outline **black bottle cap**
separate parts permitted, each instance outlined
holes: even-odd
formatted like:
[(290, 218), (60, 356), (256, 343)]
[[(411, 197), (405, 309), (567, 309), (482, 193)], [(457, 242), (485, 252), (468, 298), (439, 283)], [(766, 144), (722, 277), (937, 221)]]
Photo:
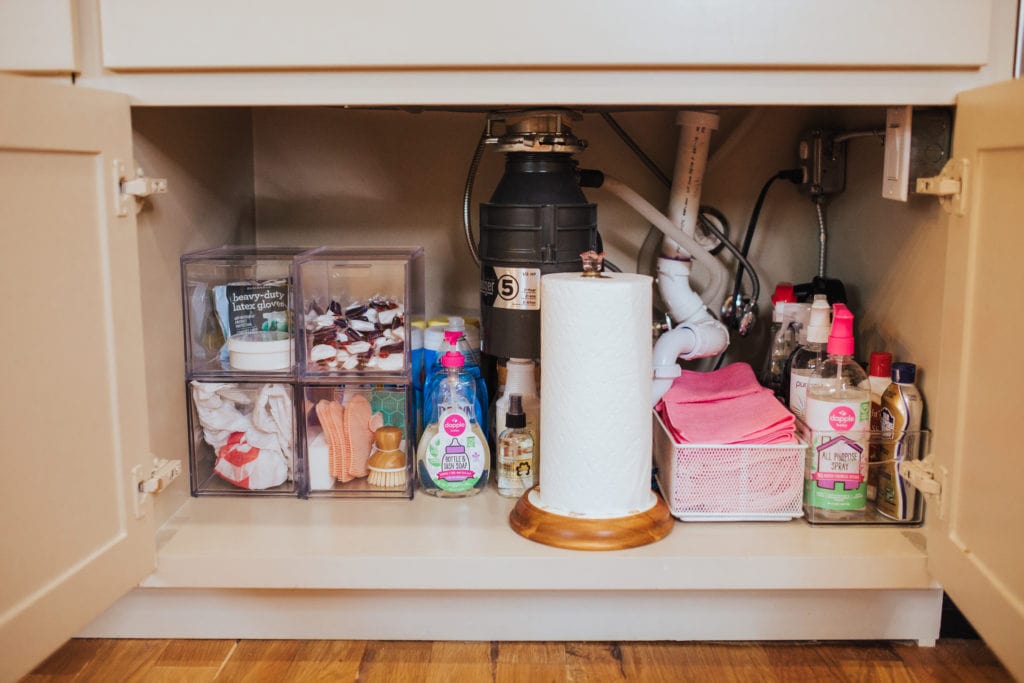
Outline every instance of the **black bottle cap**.
[(916, 377), (916, 365), (912, 363), (900, 362), (893, 362), (891, 368), (891, 378), (893, 382), (904, 384), (913, 384)]
[(509, 407), (506, 416), (506, 427), (511, 428), (522, 428), (526, 426), (526, 417), (522, 407), (522, 397), (518, 394), (511, 394), (509, 398)]

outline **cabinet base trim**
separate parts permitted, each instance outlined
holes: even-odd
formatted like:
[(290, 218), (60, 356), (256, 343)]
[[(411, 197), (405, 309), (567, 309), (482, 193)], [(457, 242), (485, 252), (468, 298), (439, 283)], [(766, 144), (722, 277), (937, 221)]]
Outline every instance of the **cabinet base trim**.
[(923, 645), (933, 645), (939, 634), (942, 592), (940, 588), (913, 590), (746, 591), (399, 591), (135, 589), (82, 631), (78, 637), (304, 639), (565, 641), (570, 640), (914, 640)]

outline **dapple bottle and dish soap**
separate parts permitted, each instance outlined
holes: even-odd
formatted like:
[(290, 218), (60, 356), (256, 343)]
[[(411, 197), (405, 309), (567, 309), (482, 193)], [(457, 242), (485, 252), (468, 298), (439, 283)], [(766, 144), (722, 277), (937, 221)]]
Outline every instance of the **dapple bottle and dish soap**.
[(442, 356), (441, 363), (445, 373), (433, 391), (432, 421), (425, 428), (417, 449), (417, 467), (422, 488), (426, 493), (440, 497), (463, 497), (477, 494), (486, 486), (490, 461), (490, 451), (476, 414), (475, 378), (464, 370), (465, 358), (457, 351), (448, 351)]
[(809, 450), (805, 479), (805, 505), (810, 508), (813, 517), (826, 520), (845, 520), (861, 518), (866, 507), (868, 452), (870, 428), (870, 391), (863, 386), (868, 376), (854, 359), (853, 315), (843, 304), (836, 304), (828, 344), (828, 357), (822, 365), (818, 381), (808, 387), (805, 420), (812, 433), (812, 444)]

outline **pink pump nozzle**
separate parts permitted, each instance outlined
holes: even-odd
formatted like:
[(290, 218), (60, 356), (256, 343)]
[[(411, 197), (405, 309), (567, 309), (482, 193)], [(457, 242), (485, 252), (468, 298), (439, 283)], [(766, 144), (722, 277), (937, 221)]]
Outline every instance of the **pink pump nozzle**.
[(459, 368), (464, 366), (465, 360), (461, 352), (455, 351), (449, 351), (441, 356), (441, 363), (444, 368)]
[(827, 350), (830, 355), (852, 356), (855, 350), (853, 331), (854, 315), (843, 303), (835, 303), (833, 307), (833, 317), (831, 329), (828, 340)]
[(454, 348), (458, 344), (459, 339), (462, 335), (462, 331), (449, 329), (444, 331), (444, 335), (446, 342)]

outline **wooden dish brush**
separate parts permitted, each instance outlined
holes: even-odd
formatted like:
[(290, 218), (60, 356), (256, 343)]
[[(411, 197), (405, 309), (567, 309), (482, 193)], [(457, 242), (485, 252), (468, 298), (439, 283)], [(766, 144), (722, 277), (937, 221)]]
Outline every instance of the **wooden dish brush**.
[(396, 488), (405, 486), (407, 479), (407, 455), (400, 449), (402, 438), (402, 430), (397, 427), (385, 426), (375, 430), (374, 439), (376, 450), (370, 457), (367, 463), (369, 472), (367, 480), (370, 485), (381, 488)]

